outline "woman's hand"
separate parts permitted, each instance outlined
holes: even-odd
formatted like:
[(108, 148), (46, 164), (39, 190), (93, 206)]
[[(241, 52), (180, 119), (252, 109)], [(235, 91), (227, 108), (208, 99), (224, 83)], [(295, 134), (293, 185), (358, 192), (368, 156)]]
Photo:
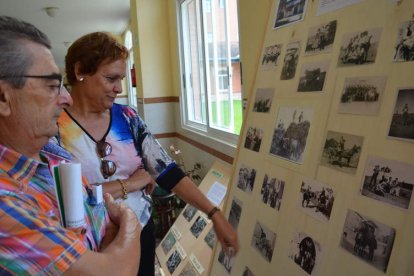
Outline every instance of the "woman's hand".
[(239, 249), (238, 238), (237, 233), (231, 225), (225, 218), (221, 212), (216, 212), (212, 217), (213, 224), (216, 235), (219, 242), (221, 243), (223, 251), (232, 256), (236, 255)]
[(150, 194), (154, 191), (156, 183), (155, 181), (146, 170), (142, 168), (138, 168), (128, 179), (128, 185), (129, 191), (141, 190), (141, 189), (145, 188), (145, 193)]

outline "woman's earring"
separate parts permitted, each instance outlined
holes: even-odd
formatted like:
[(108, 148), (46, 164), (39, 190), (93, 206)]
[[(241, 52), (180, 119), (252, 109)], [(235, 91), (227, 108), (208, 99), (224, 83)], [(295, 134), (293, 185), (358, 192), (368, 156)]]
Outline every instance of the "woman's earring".
[(83, 77), (80, 77), (79, 80), (80, 81), (82, 82), (84, 79)]

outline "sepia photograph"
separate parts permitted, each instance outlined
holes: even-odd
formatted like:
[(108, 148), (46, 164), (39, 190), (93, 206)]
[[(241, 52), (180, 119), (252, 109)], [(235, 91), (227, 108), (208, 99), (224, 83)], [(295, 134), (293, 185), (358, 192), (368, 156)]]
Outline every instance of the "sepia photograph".
[(343, 249), (385, 273), (387, 269), (395, 237), (395, 229), (352, 210), (348, 210), (341, 238), (340, 245)]
[(270, 154), (274, 155), (281, 158), (286, 159), (292, 162), (302, 164), (303, 162), (303, 157), (304, 153), (313, 115), (313, 109), (300, 107), (280, 107), (277, 118), (277, 125), (274, 131), (270, 149)]
[(279, 62), (279, 57), (281, 53), (282, 48), (282, 44), (273, 44), (275, 45), (271, 45), (264, 48), (262, 61), (261, 65), (261, 69), (263, 70), (267, 70), (272, 69), (278, 66)]
[(245, 268), (243, 272), (242, 276), (255, 276), (255, 274), (248, 268), (250, 267), (245, 266)]
[(274, 93), (274, 88), (259, 88), (256, 90), (256, 94), (254, 103), (253, 108), (253, 112), (255, 112), (268, 113), (270, 110)]
[(273, 30), (293, 23), (298, 21), (303, 20), (306, 7), (307, 0), (280, 0), (276, 12), (276, 14), (273, 26)]
[(299, 196), (298, 205), (299, 209), (311, 216), (323, 222), (328, 222), (330, 218), (335, 198), (335, 193), (332, 187), (327, 186), (315, 180), (307, 179), (303, 179), (300, 190), (301, 195)]
[(175, 251), (171, 254), (166, 263), (167, 268), (170, 274), (173, 274), (176, 269), (179, 265), (181, 263), (182, 259), (181, 255), (180, 255), (178, 250), (173, 250)]
[(343, 172), (349, 174), (355, 174), (358, 166), (364, 138), (360, 136), (343, 133), (332, 131), (328, 131), (323, 151), (321, 158), (321, 165)]
[(385, 87), (386, 81), (386, 77), (382, 76), (366, 76), (364, 77), (358, 77), (346, 78), (344, 82), (344, 87), (340, 99), (338, 110), (339, 113), (343, 113), (363, 115), (376, 115), (379, 111), (382, 98)]
[(311, 275), (315, 272), (320, 264), (321, 254), (322, 256), (322, 250), (320, 244), (309, 236), (303, 232), (296, 232), (291, 240), (290, 245), (288, 256), (291, 259), (302, 269), (308, 274)]
[(272, 259), (274, 249), (276, 242), (276, 234), (268, 228), (262, 224), (257, 221), (255, 227), (252, 237), (251, 244), (251, 246), (255, 248), (260, 254), (264, 259), (270, 263)]
[(207, 234), (204, 239), (204, 240), (211, 249), (213, 249), (217, 239), (216, 234), (213, 227), (212, 227)]
[(414, 60), (414, 19), (409, 21), (401, 22), (399, 26), (397, 38), (394, 48), (395, 50), (393, 58), (393, 61), (398, 62), (406, 62)]
[(289, 80), (294, 78), (295, 76), (297, 66), (300, 52), (300, 42), (292, 42), (287, 45), (287, 49), (283, 60), (283, 65), (280, 79), (283, 80)]
[(165, 255), (169, 254), (168, 253), (175, 244), (176, 243), (176, 239), (174, 235), (170, 230), (165, 237), (161, 244), (161, 246)]
[(370, 198), (405, 209), (409, 208), (413, 190), (414, 180), (414, 165), (393, 160), (384, 159), (379, 157), (369, 156), (366, 165), (362, 182), (361, 194)]
[(402, 89), (399, 89), (397, 93), (397, 97), (393, 112), (389, 130), (388, 137), (412, 142), (414, 141), (414, 88), (406, 88)]
[(197, 238), (198, 238), (201, 233), (204, 229), (207, 224), (207, 222), (202, 216), (198, 216), (198, 217), (191, 227), (190, 230), (193, 235)]
[(256, 170), (247, 166), (242, 164), (240, 167), (238, 177), (237, 183), (237, 187), (243, 191), (248, 193), (251, 194), (253, 190), (256, 174)]
[(197, 212), (197, 209), (192, 206), (189, 204), (187, 204), (187, 206), (183, 212), (183, 215), (185, 219), (189, 222), (191, 221), (194, 216)]
[(192, 264), (191, 261), (188, 261), (180, 273), (179, 276), (199, 276), (198, 272), (196, 270)]
[(324, 24), (320, 24), (320, 25), (309, 28), (305, 51), (305, 55), (319, 54), (331, 52), (335, 37), (337, 25), (337, 21), (333, 20), (328, 23)]
[(249, 127), (247, 131), (246, 137), (244, 145), (245, 148), (254, 151), (259, 152), (263, 136), (263, 130), (255, 127)]
[(329, 66), (330, 60), (325, 60), (327, 61), (322, 61), (318, 62), (303, 64), (301, 71), (298, 88), (297, 92), (318, 92), (323, 91), (326, 77)]
[(270, 207), (279, 211), (280, 209), (281, 204), (284, 190), (285, 182), (286, 181), (275, 178), (271, 178), (266, 174), (265, 174), (261, 190), (262, 202)]
[(364, 30), (360, 32), (350, 33), (344, 34), (342, 40), (339, 58), (338, 59), (338, 66), (341, 67), (353, 65), (358, 65), (371, 64), (375, 62), (379, 43), (381, 35), (381, 28), (372, 28), (374, 29)]

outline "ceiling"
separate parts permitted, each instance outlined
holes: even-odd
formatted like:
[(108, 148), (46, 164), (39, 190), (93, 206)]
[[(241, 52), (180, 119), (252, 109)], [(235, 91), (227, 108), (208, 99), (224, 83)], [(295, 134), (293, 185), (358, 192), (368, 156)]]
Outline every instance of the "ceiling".
[[(0, 15), (5, 15), (15, 17), (30, 22), (47, 34), (52, 43), (52, 51), (57, 64), (60, 68), (64, 68), (64, 60), (67, 48), (76, 39), (85, 34), (96, 31), (107, 31), (116, 34), (121, 34), (128, 26), (130, 10), (130, 0), (0, 0)], [(54, 17), (48, 16), (44, 9), (46, 7), (57, 7), (58, 9)]]

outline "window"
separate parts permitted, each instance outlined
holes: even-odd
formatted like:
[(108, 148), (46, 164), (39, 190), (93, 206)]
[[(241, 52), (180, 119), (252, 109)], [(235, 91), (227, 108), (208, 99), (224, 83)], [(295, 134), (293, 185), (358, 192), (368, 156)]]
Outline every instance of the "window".
[(133, 50), (132, 35), (131, 31), (127, 30), (125, 34), (125, 42), (124, 40), (125, 46), (129, 51), (129, 55), (127, 65), (127, 72), (128, 94), (128, 104), (136, 109), (137, 109), (137, 104), (136, 89), (134, 85), (133, 87), (132, 80), (132, 79), (136, 77), (131, 75), (135, 72), (135, 71), (130, 69), (134, 68), (134, 59)]
[(237, 8), (237, 0), (178, 0), (179, 10), (180, 41), (181, 57), (182, 89), (181, 93), (182, 97), (183, 123), (186, 128), (204, 133), (209, 136), (235, 144), (239, 135), (242, 121), (241, 86)]

